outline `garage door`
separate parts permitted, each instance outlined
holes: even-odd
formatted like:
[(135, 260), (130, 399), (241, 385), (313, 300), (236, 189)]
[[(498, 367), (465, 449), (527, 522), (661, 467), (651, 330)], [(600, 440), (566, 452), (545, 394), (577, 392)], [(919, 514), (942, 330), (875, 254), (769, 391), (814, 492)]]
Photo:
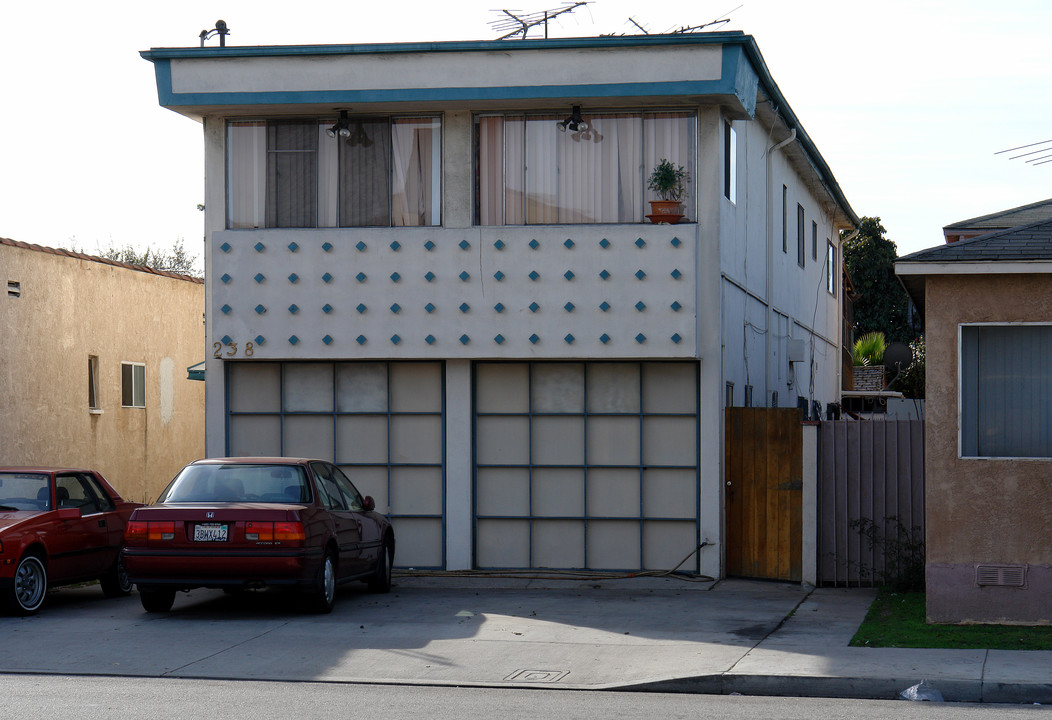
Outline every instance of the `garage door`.
[(229, 455), (269, 455), (331, 459), (345, 471), (362, 493), (374, 497), (379, 511), (391, 516), (397, 539), (396, 565), (435, 569), (444, 566), (444, 448), (443, 443), (444, 375), (442, 363), (232, 363), (227, 363), (228, 422), (227, 451)]
[[(546, 568), (608, 570), (671, 569), (688, 557), (698, 544), (698, 367), (696, 363), (481, 363), (476, 365), (475, 556), (479, 568)], [(693, 555), (679, 570), (697, 572), (697, 558)]]

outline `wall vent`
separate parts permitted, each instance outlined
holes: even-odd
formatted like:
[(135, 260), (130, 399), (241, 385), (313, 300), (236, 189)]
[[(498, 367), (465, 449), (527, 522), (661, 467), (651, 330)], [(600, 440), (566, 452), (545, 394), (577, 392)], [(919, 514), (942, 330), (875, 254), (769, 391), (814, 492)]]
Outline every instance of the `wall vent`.
[(980, 587), (1026, 587), (1026, 565), (981, 564), (976, 566), (976, 584)]
[(19, 298), (21, 294), (21, 290), (20, 283), (15, 281), (8, 281), (8, 293), (9, 297)]

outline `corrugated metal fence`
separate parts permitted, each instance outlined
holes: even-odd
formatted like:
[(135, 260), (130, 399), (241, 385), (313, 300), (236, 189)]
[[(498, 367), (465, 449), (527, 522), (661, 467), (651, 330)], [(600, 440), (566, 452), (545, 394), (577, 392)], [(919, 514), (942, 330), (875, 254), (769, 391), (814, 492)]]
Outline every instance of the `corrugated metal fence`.
[(818, 440), (818, 579), (819, 584), (845, 586), (873, 585), (885, 569), (885, 560), (879, 546), (874, 548), (858, 530), (857, 523), (873, 523), (884, 532), (895, 533), (899, 522), (907, 531), (917, 527), (922, 538), (924, 523), (924, 423), (919, 420), (842, 420), (821, 423)]

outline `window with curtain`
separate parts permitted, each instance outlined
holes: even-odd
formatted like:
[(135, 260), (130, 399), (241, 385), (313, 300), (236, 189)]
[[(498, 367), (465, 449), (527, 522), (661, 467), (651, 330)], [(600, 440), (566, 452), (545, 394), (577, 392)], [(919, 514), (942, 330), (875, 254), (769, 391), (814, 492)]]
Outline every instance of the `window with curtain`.
[(437, 117), (409, 118), (350, 117), (352, 133), (347, 137), (329, 138), (326, 132), (333, 119), (236, 121), (227, 124), (227, 227), (234, 228), (404, 226), (432, 226), (440, 224), (441, 124)]
[(1000, 325), (961, 326), (960, 386), (961, 456), (968, 457), (1052, 458), (1052, 325)]
[[(641, 223), (646, 213), (646, 201), (658, 197), (646, 188), (649, 172), (663, 157), (687, 168), (693, 179), (695, 150), (695, 115), (681, 112), (646, 113), (624, 112), (586, 115), (590, 128), (584, 132), (560, 132), (556, 124), (564, 117), (556, 114), (487, 115), (476, 118), (476, 223), (483, 225), (606, 223)], [(695, 206), (693, 185), (689, 185), (684, 200), (687, 210)]]

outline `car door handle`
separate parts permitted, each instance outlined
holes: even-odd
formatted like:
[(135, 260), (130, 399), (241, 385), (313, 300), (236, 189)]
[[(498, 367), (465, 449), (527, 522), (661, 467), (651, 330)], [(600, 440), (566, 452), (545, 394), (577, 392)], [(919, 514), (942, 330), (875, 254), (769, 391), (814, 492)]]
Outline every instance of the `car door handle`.
[(98, 526), (101, 527), (106, 527), (107, 524), (105, 519), (104, 518), (98, 520)]

